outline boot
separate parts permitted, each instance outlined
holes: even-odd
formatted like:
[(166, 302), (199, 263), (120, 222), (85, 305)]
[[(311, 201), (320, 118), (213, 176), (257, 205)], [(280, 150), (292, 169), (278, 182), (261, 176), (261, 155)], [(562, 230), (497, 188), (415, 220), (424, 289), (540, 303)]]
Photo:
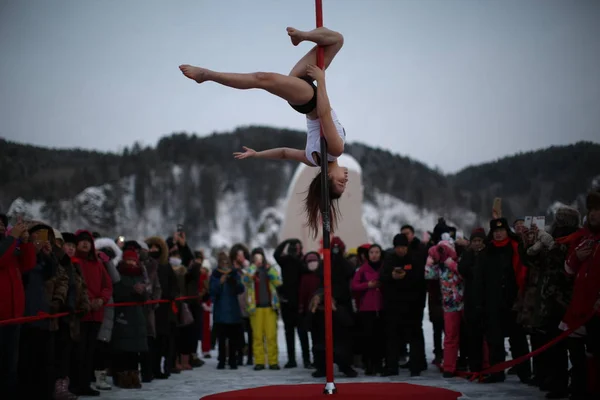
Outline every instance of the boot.
[(142, 386), (140, 379), (139, 371), (126, 371), (129, 376), (131, 385), (129, 386), (132, 388), (136, 389), (140, 389)]
[(95, 371), (95, 388), (99, 390), (111, 390), (112, 388), (108, 383), (106, 377), (107, 379), (106, 371)]
[(116, 372), (117, 380), (118, 381), (114, 383), (117, 383), (119, 388), (124, 389), (131, 389), (132, 385), (131, 378), (127, 371)]
[(70, 391), (69, 389), (70, 385), (70, 379), (68, 376), (64, 379), (65, 383), (65, 388), (68, 400), (77, 400), (78, 398), (78, 396)]
[(190, 364), (190, 356), (188, 355), (181, 355), (181, 366), (182, 370), (192, 370), (192, 366)]
[(74, 400), (78, 397), (68, 391), (68, 383), (66, 379), (56, 379), (53, 395), (53, 400)]

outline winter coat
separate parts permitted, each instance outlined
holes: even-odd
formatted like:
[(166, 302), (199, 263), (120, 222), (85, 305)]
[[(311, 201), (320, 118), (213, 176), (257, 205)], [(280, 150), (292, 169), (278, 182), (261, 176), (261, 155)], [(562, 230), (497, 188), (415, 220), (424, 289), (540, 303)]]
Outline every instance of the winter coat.
[[(148, 279), (147, 286), (148, 296), (149, 300), (157, 300), (161, 299), (162, 291), (158, 275), (158, 262), (150, 258), (144, 261), (144, 265)], [(155, 311), (158, 307), (159, 304), (149, 304), (145, 306), (145, 312), (147, 324), (147, 333), (149, 337), (156, 338), (156, 326)]]
[[(103, 262), (104, 265), (113, 285), (120, 281), (120, 275), (116, 267), (120, 263), (122, 256), (122, 250), (117, 245), (113, 239), (109, 238), (99, 238), (94, 241), (94, 245), (97, 250), (108, 248), (115, 254), (114, 258), (107, 262)], [(112, 330), (114, 325), (115, 307), (104, 307), (104, 316), (98, 336), (98, 340), (105, 342), (110, 342), (112, 334)], [(108, 303), (115, 303), (114, 299), (111, 295)]]
[[(166, 241), (159, 237), (151, 237), (144, 240), (149, 247), (156, 245), (160, 250), (160, 254), (157, 260), (158, 264), (158, 277), (161, 288), (161, 299), (172, 301), (178, 296), (179, 290), (176, 276), (169, 262), (169, 254)], [(157, 336), (166, 336), (171, 334), (172, 327), (176, 324), (177, 320), (171, 304), (167, 303), (160, 303), (155, 311), (156, 329)]]
[(231, 271), (226, 281), (222, 285), (220, 279), (224, 272), (220, 268), (213, 271), (210, 280), (210, 289), (211, 299), (213, 303), (213, 322), (225, 324), (237, 324), (242, 322), (242, 316), (238, 299), (238, 295), (243, 293), (245, 289), (240, 276), (235, 270)]
[(313, 272), (307, 272), (302, 275), (300, 283), (299, 302), (299, 307), (298, 311), (302, 314), (308, 312), (309, 308), (310, 302), (314, 295), (321, 286), (321, 279), (317, 270)]
[[(380, 274), (381, 288), (383, 296), (383, 309), (390, 312), (390, 314), (401, 316), (404, 321), (414, 323), (422, 321), (423, 317), (426, 295), (424, 265), (413, 264), (409, 255), (400, 258), (395, 252), (386, 256), (382, 265)], [(397, 267), (404, 269), (406, 275), (401, 279), (393, 279), (392, 272)]]
[[(587, 317), (596, 311), (596, 315), (600, 315), (600, 232), (593, 232), (586, 226), (572, 235), (572, 239), (565, 265), (565, 269), (568, 274), (574, 277), (573, 297), (563, 320), (566, 326), (572, 328), (583, 323), (586, 317)], [(581, 247), (589, 245), (593, 248), (591, 253), (585, 260), (579, 260), (576, 254), (576, 250)]]
[(23, 317), (25, 309), (25, 295), (22, 280), (22, 273), (32, 270), (36, 265), (36, 253), (33, 243), (23, 243), (11, 236), (0, 239), (0, 320), (4, 320)]
[(290, 239), (279, 244), (275, 250), (274, 257), (281, 270), (281, 276), (282, 284), (278, 289), (281, 302), (288, 304), (292, 308), (298, 308), (298, 303), (299, 289), (301, 274), (304, 267), (304, 263), (302, 258), (302, 254), (284, 254), (284, 249), (288, 244), (295, 245), (299, 241), (296, 239)]
[[(245, 287), (246, 305), (246, 310), (251, 317), (256, 311), (256, 294), (257, 296), (259, 282), (258, 281), (257, 267), (253, 264), (243, 270), (242, 281)], [(278, 310), (280, 306), (279, 299), (277, 292), (277, 288), (282, 285), (282, 281), (278, 272), (274, 267), (267, 267), (267, 281), (271, 303), (271, 305), (274, 310)]]
[[(38, 253), (36, 266), (31, 270), (23, 274), (23, 279), (25, 291), (25, 316), (34, 316), (41, 312), (54, 314), (60, 311), (64, 305), (67, 296), (69, 279), (64, 268), (58, 264), (58, 261), (54, 254), (46, 255)], [(30, 326), (45, 330), (54, 331), (58, 330), (58, 321), (55, 319), (46, 319), (32, 322), (31, 321)]]
[(367, 284), (371, 281), (378, 281), (380, 277), (379, 271), (373, 269), (368, 262), (362, 265), (354, 275), (351, 285), (353, 291), (361, 294), (358, 306), (358, 311), (381, 311), (383, 306), (383, 298), (380, 288), (369, 288)]
[(481, 251), (476, 251), (468, 249), (463, 252), (458, 264), (458, 271), (463, 278), (464, 286), (463, 298), (465, 319), (470, 326), (480, 326), (482, 317), (481, 310), (477, 305), (477, 299), (482, 297), (482, 287), (478, 283), (482, 281), (481, 276), (483, 267), (480, 263), (481, 256)]
[[(125, 352), (148, 352), (147, 330), (145, 313), (143, 304), (134, 306), (115, 307), (115, 314), (114, 325), (112, 333), (111, 344), (114, 350)], [(133, 302), (145, 302), (148, 298), (148, 294), (145, 290), (140, 294), (134, 291), (134, 286), (139, 283), (145, 284), (144, 272), (140, 265), (138, 268), (132, 268), (122, 262), (118, 268), (122, 279), (114, 287), (114, 298), (116, 303)]]
[[(102, 299), (104, 304), (108, 304), (111, 299), (113, 290), (112, 285), (112, 280), (107, 271), (105, 266), (102, 261), (98, 258), (94, 244), (92, 242), (92, 247), (88, 254), (84, 257), (76, 255), (71, 260), (79, 265), (87, 286), (90, 303), (97, 299)], [(95, 311), (91, 311), (81, 320), (85, 321), (102, 322), (104, 319), (105, 307), (102, 307)], [(75, 233), (77, 235), (85, 231), (79, 231)], [(92, 235), (88, 232), (91, 237)]]
[(529, 268), (528, 280), (524, 291), (517, 308), (518, 312), (517, 322), (531, 330), (542, 329), (540, 330), (554, 329), (558, 326), (571, 301), (573, 289), (573, 277), (565, 273), (564, 269), (567, 252), (569, 247), (567, 243), (560, 243), (561, 237), (557, 242), (549, 235), (550, 242), (532, 255), (533, 246), (528, 249), (529, 260), (531, 264)]
[(70, 332), (70, 337), (74, 340), (79, 340), (80, 330), (80, 321), (83, 316), (90, 312), (91, 308), (86, 286), (85, 281), (78, 265), (72, 263), (70, 258), (66, 254), (60, 259), (68, 279), (68, 284), (65, 303), (61, 311), (72, 313), (60, 319), (61, 323), (67, 324)]
[(510, 237), (508, 241), (496, 243), (492, 240), (479, 255), (480, 274), (474, 275), (477, 280), (473, 283), (480, 288), (480, 297), (473, 298), (473, 302), (476, 309), (476, 313), (482, 316), (482, 322), (487, 329), (502, 331), (508, 335), (507, 329), (515, 323), (514, 307), (522, 282), (526, 268), (523, 263), (523, 250), (518, 242)]
[(428, 256), (425, 268), (425, 279), (432, 280), (438, 280), (441, 286), (442, 298), (442, 303), (444, 312), (457, 312), (463, 310), (464, 283), (462, 278), (458, 271), (457, 256), (454, 246), (450, 242), (444, 241), (440, 241), (439, 243), (428, 250)]

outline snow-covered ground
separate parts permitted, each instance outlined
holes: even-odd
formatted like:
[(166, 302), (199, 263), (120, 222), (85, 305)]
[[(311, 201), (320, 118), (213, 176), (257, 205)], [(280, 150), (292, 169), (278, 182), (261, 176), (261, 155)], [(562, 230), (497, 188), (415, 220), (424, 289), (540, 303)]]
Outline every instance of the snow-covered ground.
[[(167, 380), (157, 381), (143, 385), (142, 390), (113, 388), (110, 392), (102, 392), (101, 399), (128, 400), (166, 399), (189, 400), (198, 400), (207, 395), (227, 391), (262, 386), (279, 384), (324, 383), (324, 379), (315, 379), (311, 377), (311, 371), (300, 368), (276, 371), (264, 370), (255, 372), (251, 366), (244, 366), (236, 370), (216, 370), (216, 351), (212, 351), (212, 356), (203, 367), (172, 376)], [(544, 394), (537, 389), (519, 383), (515, 376), (509, 376), (505, 383), (488, 385), (469, 382), (460, 378), (444, 379), (438, 371), (431, 364), (429, 370), (423, 373), (421, 377), (411, 378), (407, 370), (401, 370), (400, 376), (389, 378), (363, 376), (361, 369), (359, 377), (352, 379), (345, 378), (336, 371), (335, 382), (405, 382), (414, 384), (446, 388), (463, 393), (462, 399), (496, 399), (500, 400), (523, 399), (545, 399)], [(424, 323), (426, 344), (429, 362), (432, 358), (432, 327), (426, 316)], [(283, 367), (287, 360), (283, 327), (280, 320), (279, 331), (279, 343), (280, 365)], [(297, 354), (301, 346), (297, 342)]]

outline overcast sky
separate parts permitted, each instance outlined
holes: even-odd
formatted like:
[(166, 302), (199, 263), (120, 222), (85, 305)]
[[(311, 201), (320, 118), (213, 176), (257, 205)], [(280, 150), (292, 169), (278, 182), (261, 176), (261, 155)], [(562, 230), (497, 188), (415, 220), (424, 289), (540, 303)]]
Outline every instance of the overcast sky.
[[(348, 140), (384, 148), (451, 172), (467, 166), (522, 151), (583, 140), (600, 141), (600, 1), (590, 0), (324, 0), (324, 24), (345, 34), (345, 46), (328, 71), (328, 88), (333, 106), (346, 129)], [(154, 145), (160, 137), (178, 130), (206, 135), (215, 131), (228, 131), (240, 125), (257, 124), (303, 129), (306, 120), (281, 100), (261, 91), (236, 91), (211, 83), (200, 86), (182, 76), (177, 65), (187, 63), (233, 72), (274, 71), (286, 74), (311, 45), (291, 46), (285, 26), (309, 29), (315, 26), (314, 1), (270, 0), (175, 1), (0, 0), (0, 137), (45, 146), (118, 150), (137, 141)]]

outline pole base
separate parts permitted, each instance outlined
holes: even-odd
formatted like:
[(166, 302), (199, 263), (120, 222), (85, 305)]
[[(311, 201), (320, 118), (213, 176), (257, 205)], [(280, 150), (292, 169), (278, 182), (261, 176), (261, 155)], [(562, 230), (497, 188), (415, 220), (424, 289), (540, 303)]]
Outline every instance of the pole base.
[(337, 389), (336, 388), (335, 383), (331, 382), (327, 382), (323, 391), (323, 394), (328, 395), (333, 395), (337, 393)]

